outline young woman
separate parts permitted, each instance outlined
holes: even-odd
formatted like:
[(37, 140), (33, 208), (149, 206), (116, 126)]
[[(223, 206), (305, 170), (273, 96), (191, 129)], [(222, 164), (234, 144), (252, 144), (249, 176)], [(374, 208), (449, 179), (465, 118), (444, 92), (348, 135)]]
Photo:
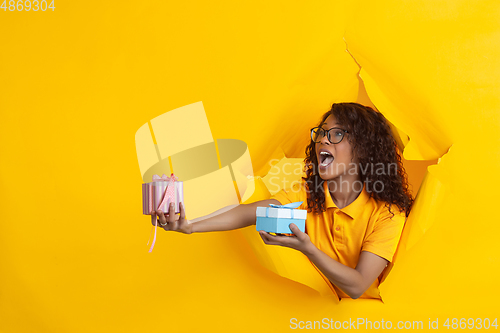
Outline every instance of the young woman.
[(301, 232), (292, 222), (289, 227), (295, 236), (284, 236), (272, 235), (263, 231), (259, 232), (265, 244), (289, 247), (305, 254), (340, 297), (381, 299), (378, 288), (379, 278), (392, 259), (398, 244), (404, 224), (414, 200), (408, 190), (407, 178), (395, 140), (384, 116), (371, 108), (355, 103), (334, 103), (330, 111), (324, 114), (318, 126), (311, 130), (311, 143), (306, 147), (305, 172), (302, 183), (280, 191), (268, 200), (226, 207), (209, 215), (190, 221), (185, 218), (185, 212), (182, 206), (177, 216), (171, 205), (169, 215), (158, 211), (159, 225), (165, 229), (185, 233), (231, 230), (256, 224), (256, 207), (303, 201), (299, 209), (307, 209), (306, 232)]

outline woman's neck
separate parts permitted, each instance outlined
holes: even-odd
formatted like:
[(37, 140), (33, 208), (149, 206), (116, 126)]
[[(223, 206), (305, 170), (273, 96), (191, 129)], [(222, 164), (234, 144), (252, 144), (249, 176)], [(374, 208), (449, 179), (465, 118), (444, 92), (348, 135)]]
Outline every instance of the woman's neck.
[(345, 174), (331, 180), (327, 180), (328, 187), (331, 197), (338, 208), (342, 209), (347, 206), (354, 202), (361, 192), (363, 188), (363, 184), (360, 179), (359, 175), (347, 175)]

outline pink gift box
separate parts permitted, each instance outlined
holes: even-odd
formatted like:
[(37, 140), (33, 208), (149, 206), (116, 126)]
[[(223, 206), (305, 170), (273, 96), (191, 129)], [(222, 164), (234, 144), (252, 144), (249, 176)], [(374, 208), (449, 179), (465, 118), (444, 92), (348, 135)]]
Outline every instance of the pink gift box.
[[(170, 182), (170, 177), (164, 175), (160, 177), (156, 175), (153, 176), (153, 181), (149, 183), (142, 183), (142, 190), (143, 214), (150, 215), (151, 211), (161, 210), (165, 213), (168, 213), (170, 203), (173, 202), (175, 207), (175, 212), (179, 214), (180, 210), (179, 203), (183, 202), (183, 181), (177, 181), (177, 179), (172, 173), (171, 177), (174, 177), (175, 181)], [(166, 194), (167, 188), (170, 183), (173, 188), (170, 193), (171, 195)], [(165, 198), (167, 196), (165, 202), (159, 210), (159, 206)]]

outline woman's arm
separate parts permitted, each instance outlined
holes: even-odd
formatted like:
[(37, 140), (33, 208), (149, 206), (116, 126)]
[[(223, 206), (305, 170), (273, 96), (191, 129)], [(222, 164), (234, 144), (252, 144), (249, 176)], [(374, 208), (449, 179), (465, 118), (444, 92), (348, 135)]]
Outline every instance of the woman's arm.
[(169, 208), (169, 214), (165, 214), (161, 211), (156, 212), (159, 218), (159, 225), (167, 231), (175, 231), (188, 234), (196, 232), (206, 232), (232, 230), (249, 226), (256, 223), (256, 208), (259, 206), (267, 206), (272, 203), (275, 204), (280, 204), (277, 200), (271, 199), (254, 202), (250, 204), (230, 205), (215, 212), (199, 218), (194, 219), (190, 221), (185, 218), (185, 212), (182, 203), (180, 206), (180, 214), (175, 214), (173, 204)]
[(315, 246), (310, 240), (309, 236), (305, 233), (299, 230), (295, 224), (291, 223), (290, 228), (296, 236), (294, 237), (278, 236), (274, 236), (262, 231), (259, 232), (264, 242), (269, 245), (278, 245), (292, 248), (304, 253), (325, 276), (333, 283), (353, 299), (360, 297), (369, 287), (381, 273), (389, 261), (370, 252), (362, 251), (355, 269), (349, 267), (342, 264), (330, 257)]
[(264, 207), (270, 204), (280, 204), (277, 200), (272, 199), (253, 202), (255, 203), (228, 206), (208, 215), (193, 220), (192, 228), (192, 232), (204, 232), (219, 231), (232, 230), (241, 228), (256, 224), (256, 208), (259, 206)]
[(314, 264), (329, 280), (353, 299), (360, 297), (370, 286), (381, 273), (388, 263), (386, 259), (367, 251), (362, 251), (355, 270), (338, 262), (314, 246), (310, 252), (305, 251), (304, 253)]

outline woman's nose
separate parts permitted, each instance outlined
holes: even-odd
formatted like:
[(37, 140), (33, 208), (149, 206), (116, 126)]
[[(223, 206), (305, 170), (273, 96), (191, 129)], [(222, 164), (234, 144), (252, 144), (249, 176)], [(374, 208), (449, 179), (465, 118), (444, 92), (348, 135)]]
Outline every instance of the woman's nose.
[(329, 145), (330, 143), (329, 139), (328, 141), (328, 136), (326, 132), (320, 141), (321, 144), (325, 144)]

